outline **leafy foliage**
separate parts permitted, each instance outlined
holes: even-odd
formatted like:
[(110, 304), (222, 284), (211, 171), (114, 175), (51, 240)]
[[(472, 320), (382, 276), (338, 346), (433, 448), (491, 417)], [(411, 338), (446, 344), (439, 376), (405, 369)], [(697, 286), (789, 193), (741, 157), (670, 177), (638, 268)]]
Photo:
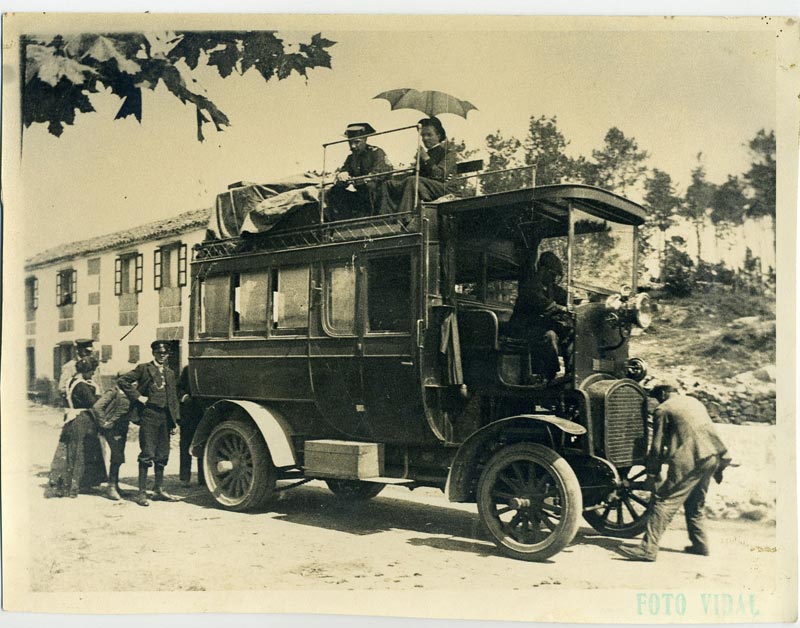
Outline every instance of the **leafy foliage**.
[[(524, 158), (521, 154), (522, 143), (518, 139), (511, 137), (506, 139), (499, 130), (495, 133), (488, 135), (486, 139), (486, 145), (489, 156), (487, 167), (488, 171), (500, 170), (522, 166)], [(530, 175), (521, 170), (511, 172), (490, 174), (482, 177), (481, 184), (484, 193), (492, 193), (522, 188), (526, 183), (530, 185)]]
[(741, 224), (744, 219), (748, 202), (744, 192), (744, 187), (739, 178), (735, 176), (728, 175), (726, 182), (716, 187), (711, 199), (711, 208), (710, 219), (717, 225), (728, 225)]
[(747, 211), (748, 216), (753, 217), (768, 216), (775, 217), (776, 211), (776, 140), (774, 131), (767, 132), (762, 128), (748, 144), (753, 160), (750, 170), (744, 174), (744, 178), (752, 191), (752, 198)]
[[(713, 184), (707, 181), (705, 168), (701, 162), (691, 172), (691, 183), (687, 189), (683, 202), (680, 207), (680, 213), (694, 224), (698, 249), (698, 263), (701, 259), (701, 230), (705, 223), (715, 189)], [(699, 153), (697, 157), (699, 163), (703, 153)]]
[(309, 68), (331, 67), (331, 58), (327, 49), (336, 43), (315, 34), (308, 43), (299, 43), (298, 52), (288, 52), (284, 42), (271, 31), (231, 31), (197, 32), (179, 31), (162, 37), (140, 33), (85, 34), (69, 37), (58, 36), (48, 39), (26, 36), (21, 42), (25, 74), (22, 98), (23, 123), (26, 128), (35, 123), (46, 123), (51, 134), (61, 136), (65, 126), (74, 124), (76, 113), (95, 112), (88, 95), (107, 88), (123, 101), (114, 119), (132, 116), (142, 122), (142, 88), (153, 90), (161, 83), (181, 102), (195, 105), (198, 141), (203, 141), (202, 124), (212, 122), (218, 131), (230, 124), (228, 117), (207, 96), (191, 73), (203, 64), (214, 67), (223, 79), (235, 73), (242, 75), (254, 68), (265, 81), (286, 79), (294, 73), (307, 78)]
[(645, 162), (649, 156), (647, 152), (639, 149), (638, 144), (634, 138), (625, 136), (623, 132), (615, 126), (606, 133), (603, 149), (591, 151), (595, 165), (587, 175), (591, 173), (592, 180), (586, 182), (623, 194), (643, 181), (647, 171)]
[(677, 297), (685, 297), (691, 295), (695, 282), (695, 272), (693, 260), (683, 249), (680, 239), (674, 240), (667, 244), (664, 259), (663, 279), (665, 288), (668, 293)]

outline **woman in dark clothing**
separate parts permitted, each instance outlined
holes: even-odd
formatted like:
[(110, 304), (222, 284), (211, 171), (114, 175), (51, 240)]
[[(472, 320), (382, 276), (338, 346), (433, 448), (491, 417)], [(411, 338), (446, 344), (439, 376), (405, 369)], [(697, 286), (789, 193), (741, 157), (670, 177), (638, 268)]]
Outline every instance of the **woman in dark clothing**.
[(107, 480), (96, 424), (89, 410), (98, 399), (98, 387), (91, 379), (97, 365), (96, 359), (90, 357), (79, 359), (76, 365), (77, 372), (68, 384), (67, 391), (68, 409), (65, 414), (65, 423), (60, 436), (60, 444), (64, 449), (63, 469), (59, 469), (61, 456), (57, 452), (50, 478), (51, 486), (55, 487), (57, 496), (77, 497), (79, 490), (84, 490), (98, 485)]
[(419, 120), (422, 145), (419, 150), (419, 180), (416, 185), (414, 175), (384, 182), (381, 198), (381, 214), (388, 214), (412, 211), (415, 206), (415, 186), (418, 185), (419, 201), (432, 201), (447, 193), (447, 179), (456, 172), (456, 156), (452, 146), (448, 143), (445, 131), (438, 118), (433, 117)]

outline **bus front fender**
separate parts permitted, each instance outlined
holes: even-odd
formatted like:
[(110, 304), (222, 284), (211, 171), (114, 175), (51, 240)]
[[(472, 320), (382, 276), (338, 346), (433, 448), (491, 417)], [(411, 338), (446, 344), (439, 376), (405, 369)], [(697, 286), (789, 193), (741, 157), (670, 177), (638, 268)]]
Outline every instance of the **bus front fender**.
[(479, 475), (477, 463), (485, 452), (505, 433), (513, 430), (520, 441), (540, 442), (549, 446), (554, 440), (551, 429), (555, 428), (569, 435), (581, 435), (586, 433), (585, 427), (569, 420), (551, 415), (535, 414), (522, 414), (501, 419), (482, 427), (467, 438), (459, 448), (452, 462), (446, 483), (445, 492), (450, 502), (466, 502), (474, 498), (475, 484)]

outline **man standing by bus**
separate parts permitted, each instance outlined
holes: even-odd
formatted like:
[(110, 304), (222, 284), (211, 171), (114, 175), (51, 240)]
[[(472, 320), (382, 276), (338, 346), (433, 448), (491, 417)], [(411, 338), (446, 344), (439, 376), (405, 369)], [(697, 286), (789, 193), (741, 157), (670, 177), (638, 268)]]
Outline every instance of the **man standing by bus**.
[(164, 364), (169, 354), (169, 346), (167, 342), (158, 340), (151, 343), (154, 361), (148, 363), (140, 364), (132, 371), (120, 377), (118, 381), (119, 386), (139, 412), (139, 433), (140, 453), (138, 459), (139, 465), (138, 492), (134, 500), (140, 506), (149, 506), (146, 489), (148, 469), (153, 465), (155, 477), (153, 499), (163, 501), (178, 501), (176, 498), (163, 490), (164, 469), (168, 461), (170, 442), (170, 435), (180, 421), (180, 415), (175, 374)]
[(727, 450), (717, 433), (704, 405), (697, 399), (679, 394), (677, 381), (668, 378), (656, 382), (650, 393), (659, 403), (654, 412), (654, 436), (647, 468), (649, 481), (654, 483), (663, 463), (670, 466), (666, 480), (656, 489), (654, 506), (648, 516), (646, 532), (641, 546), (621, 546), (619, 550), (627, 559), (648, 562), (656, 561), (661, 536), (680, 507), (684, 507), (688, 535), (691, 543), (684, 551), (691, 554), (707, 556), (709, 552), (708, 540), (703, 525), (705, 499), (712, 476), (719, 484), (724, 469), (730, 462)]

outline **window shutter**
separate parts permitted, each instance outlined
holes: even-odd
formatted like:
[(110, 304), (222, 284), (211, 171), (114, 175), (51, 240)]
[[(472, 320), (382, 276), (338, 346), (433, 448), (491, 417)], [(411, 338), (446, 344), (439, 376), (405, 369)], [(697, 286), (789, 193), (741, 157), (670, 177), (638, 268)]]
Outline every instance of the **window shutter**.
[(38, 278), (34, 276), (33, 281), (33, 309), (38, 309)]
[(135, 292), (142, 292), (143, 288), (143, 254), (137, 254), (135, 260)]
[(187, 285), (187, 244), (181, 244), (179, 248), (178, 257), (178, 286), (183, 286)]
[(61, 307), (62, 303), (62, 273), (59, 271), (56, 278), (56, 305)]
[(122, 291), (122, 259), (118, 257), (115, 260), (115, 268), (114, 291), (114, 295), (121, 295)]
[(154, 250), (154, 290), (160, 290), (162, 286), (162, 251), (160, 247)]
[(77, 270), (73, 269), (71, 272), (71, 289), (70, 293), (71, 299), (70, 303), (77, 304)]

